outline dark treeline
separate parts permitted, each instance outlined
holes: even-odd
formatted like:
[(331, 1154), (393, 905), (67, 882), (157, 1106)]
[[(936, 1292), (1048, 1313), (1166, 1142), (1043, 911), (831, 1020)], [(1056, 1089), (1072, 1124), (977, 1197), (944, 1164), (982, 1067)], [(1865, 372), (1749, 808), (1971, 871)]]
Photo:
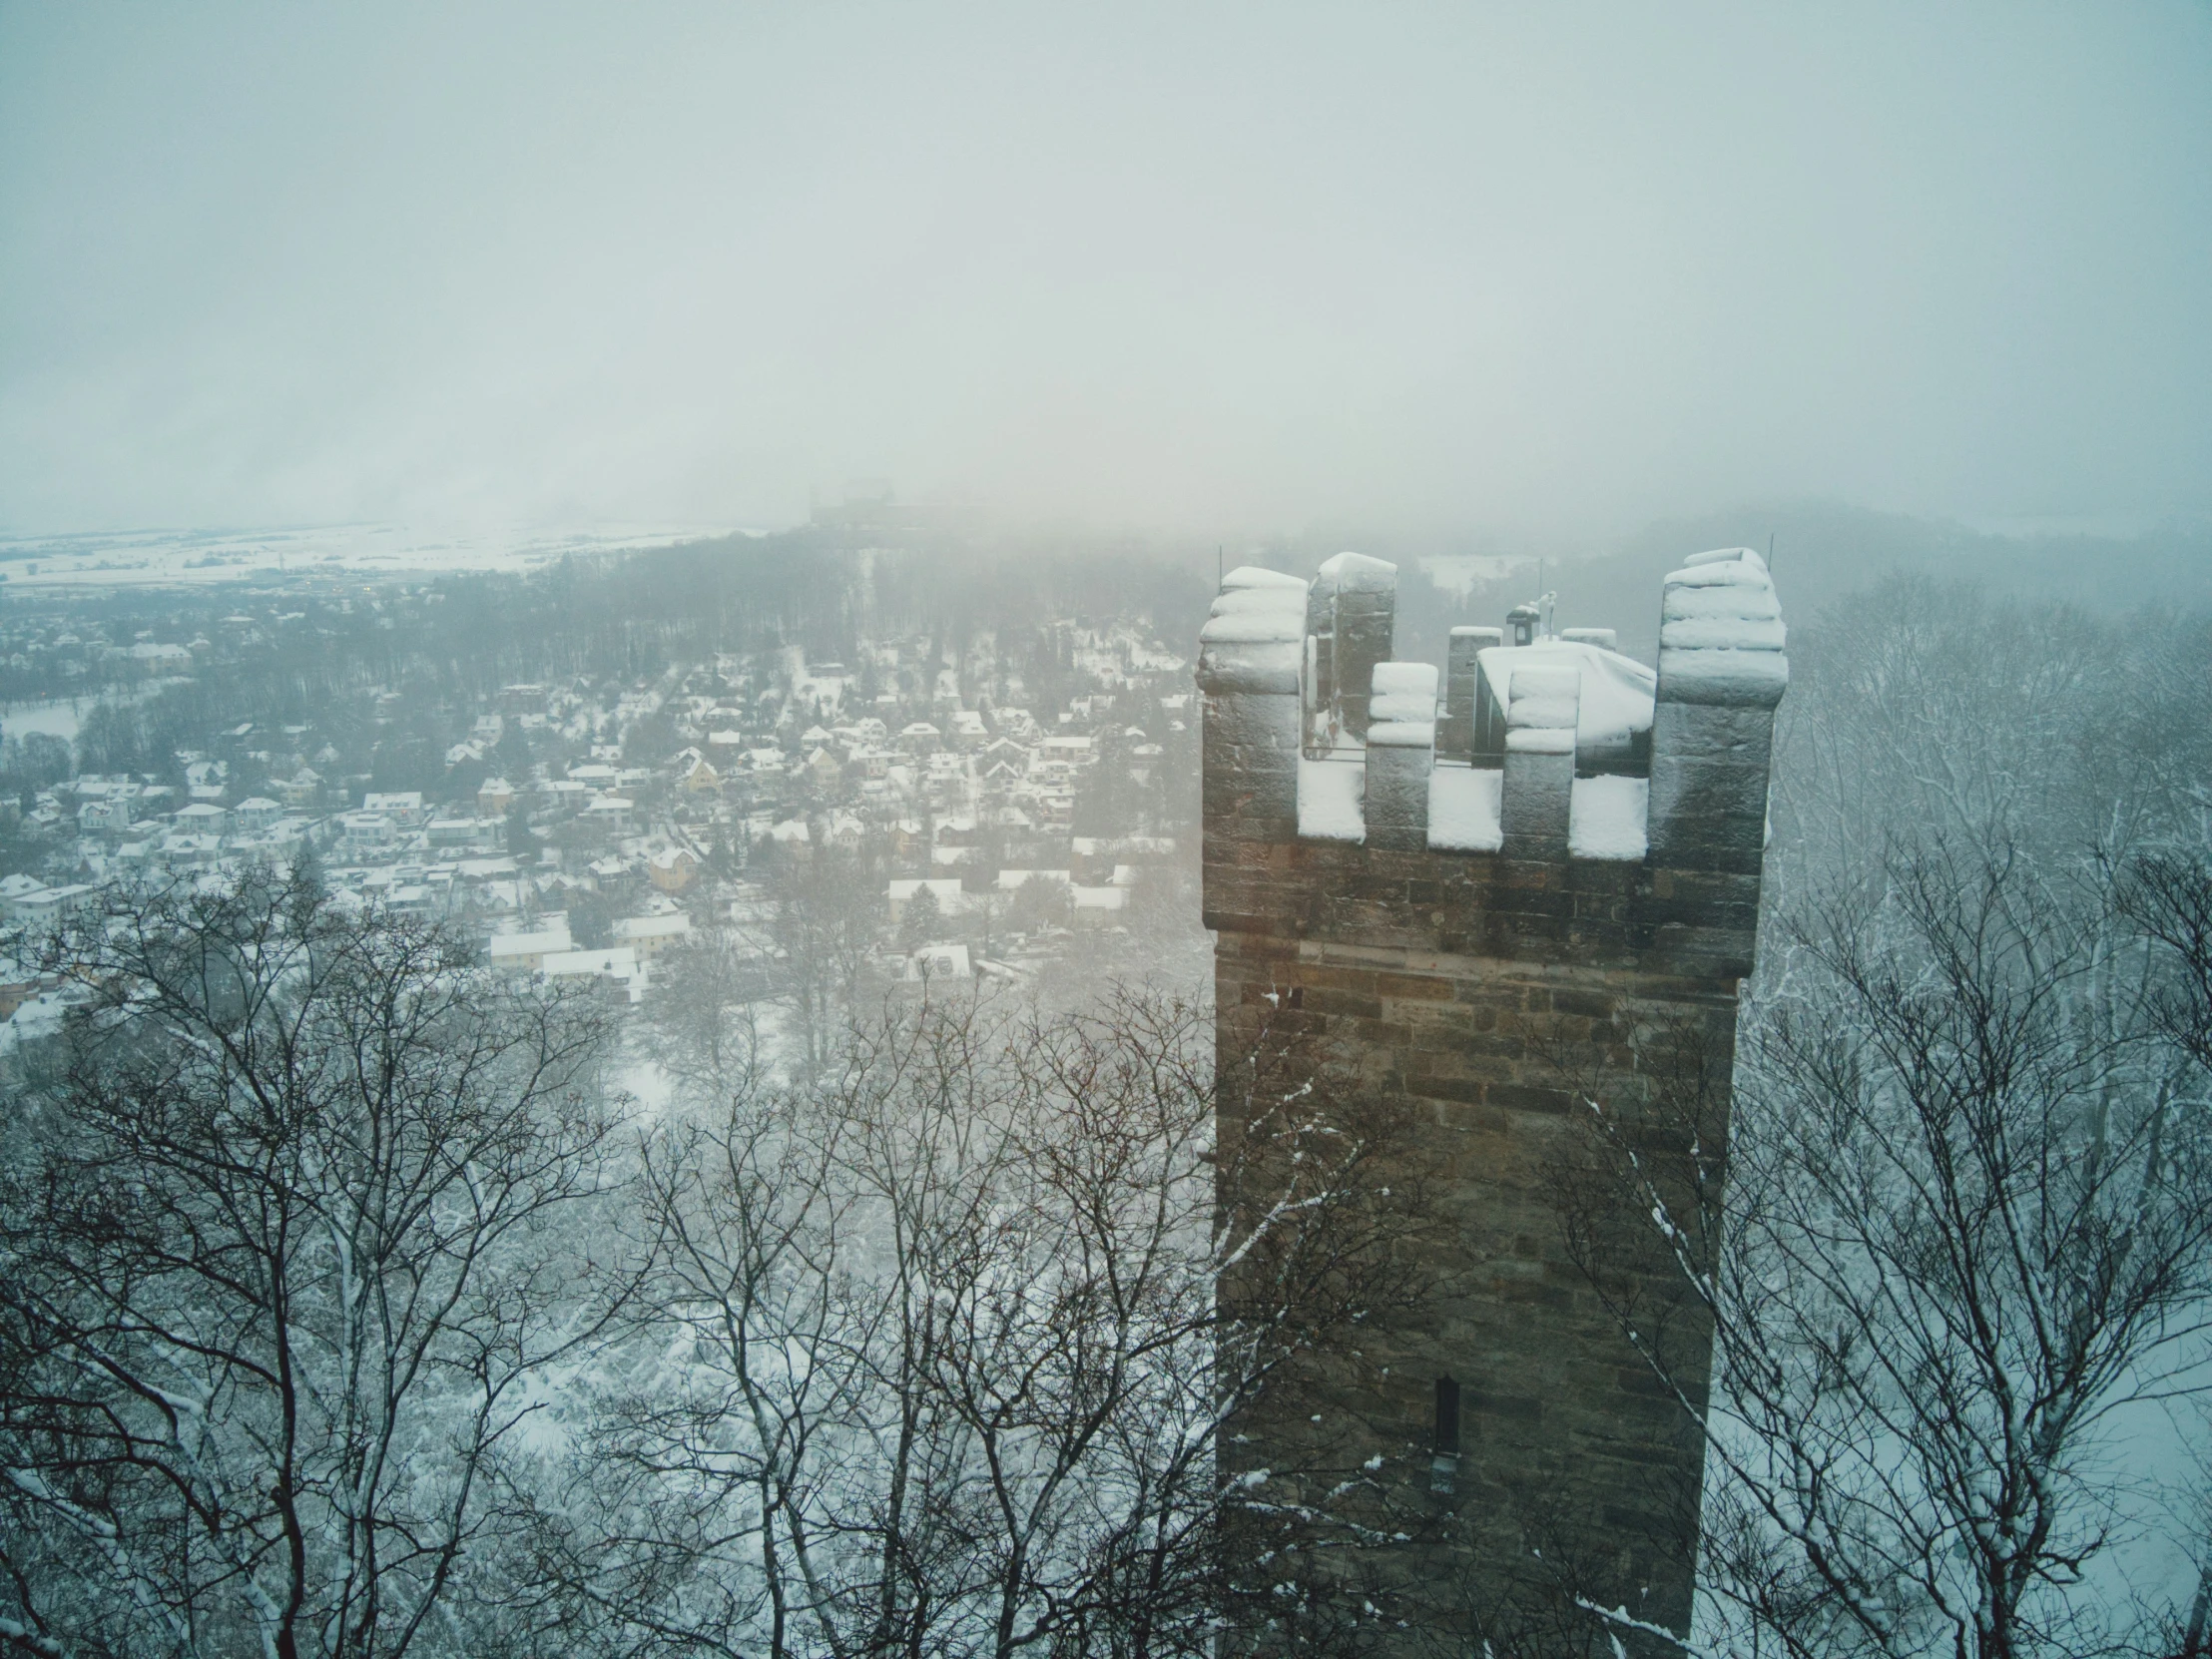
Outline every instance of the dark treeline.
[[(1893, 575), (1978, 587), (1988, 593), (2073, 605), (2105, 618), (2154, 604), (2197, 610), (2212, 604), (2212, 530), (2180, 523), (2134, 533), (2077, 531), (1989, 532), (1950, 522), (1817, 501), (1756, 503), (1650, 525), (1610, 544), (1482, 537), (1310, 534), (1272, 544), (1267, 561), (1306, 576), (1329, 555), (1349, 546), (1400, 564), (1400, 652), (1441, 662), (1448, 627), (1463, 623), (1497, 625), (1508, 609), (1545, 591), (1556, 593), (1559, 625), (1615, 628), (1626, 652), (1652, 662), (1659, 618), (1652, 596), (1687, 550), (1742, 545), (1773, 552), (1775, 576), (1793, 618), (1804, 619)], [(1499, 561), (1464, 586), (1436, 586), (1415, 566), (1424, 558), (1470, 556)]]
[[(36, 628), (83, 642), (0, 672), (0, 701), (93, 698), (74, 759), (79, 770), (168, 777), (184, 752), (247, 722), (263, 728), (307, 724), (344, 756), (376, 750), (381, 788), (435, 787), (442, 717), (518, 682), (641, 683), (683, 663), (796, 646), (814, 663), (851, 659), (863, 638), (923, 637), (959, 653), (977, 633), (993, 632), (1039, 694), (1051, 699), (1067, 676), (1064, 624), (1131, 615), (1151, 618), (1174, 638), (1202, 614), (1211, 576), (1199, 560), (1134, 545), (1101, 562), (1087, 549), (1006, 544), (939, 551), (867, 547), (823, 530), (759, 537), (734, 536), (598, 561), (566, 561), (527, 576), (469, 573), (408, 584), (134, 592), (69, 602), (19, 601), (0, 613), (0, 628)], [(139, 639), (198, 646), (193, 673), (142, 695), (142, 670), (120, 649)], [(0, 788), (14, 795), (49, 786), (71, 763), (56, 745), (10, 750)], [(401, 692), (402, 707), (372, 724), (364, 693)]]
[[(305, 721), (362, 687), (418, 682), (439, 698), (474, 699), (513, 681), (610, 676), (633, 680), (716, 654), (798, 645), (816, 662), (847, 659), (862, 636), (927, 635), (956, 652), (976, 630), (1033, 630), (1104, 616), (1147, 616), (1166, 638), (1182, 638), (1202, 616), (1216, 570), (1211, 548), (1022, 537), (871, 547), (849, 532), (804, 528), (767, 536), (732, 536), (601, 560), (569, 560), (528, 576), (470, 573), (375, 587), (307, 583), (185, 591), (144, 589), (68, 600), (0, 599), (0, 633), (47, 621), (84, 637), (83, 650), (0, 654), (0, 703), (96, 696), (132, 686), (139, 666), (93, 646), (212, 639), (222, 673), (206, 675), (182, 724)], [(2212, 600), (2212, 551), (2203, 532), (2177, 528), (2140, 537), (1984, 534), (1961, 526), (1817, 504), (1746, 508), (1653, 527), (1608, 549), (1566, 548), (1537, 568), (1538, 548), (1488, 541), (1310, 534), (1227, 550), (1228, 563), (1255, 560), (1303, 574), (1346, 545), (1400, 563), (1400, 654), (1440, 662), (1451, 626), (1495, 622), (1541, 587), (1556, 594), (1561, 625), (1616, 627), (1628, 652), (1650, 659), (1658, 617), (1644, 599), (1686, 546), (1774, 545), (1777, 572), (1800, 616), (1892, 571), (2065, 601), (2107, 614), (2147, 604)], [(1470, 553), (1507, 561), (1462, 585), (1430, 578), (1422, 560)], [(244, 611), (259, 624), (251, 645), (226, 641), (223, 620)]]

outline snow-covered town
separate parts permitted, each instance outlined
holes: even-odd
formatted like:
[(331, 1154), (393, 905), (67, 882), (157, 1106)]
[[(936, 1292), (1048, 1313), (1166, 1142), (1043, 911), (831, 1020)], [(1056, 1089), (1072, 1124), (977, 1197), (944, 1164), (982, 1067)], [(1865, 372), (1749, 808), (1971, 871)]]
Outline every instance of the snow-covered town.
[[(16, 856), (0, 884), (0, 919), (22, 940), (110, 893), (312, 858), (335, 904), (463, 928), (493, 967), (545, 980), (587, 978), (629, 1004), (649, 998), (673, 948), (722, 932), (757, 953), (765, 985), (791, 969), (775, 913), (792, 869), (821, 861), (844, 871), (834, 890), (872, 928), (871, 981), (1028, 980), (1087, 933), (1127, 930), (1148, 899), (1183, 882), (1196, 746), (1188, 662), (1135, 621), (1055, 624), (1014, 651), (987, 634), (949, 651), (927, 636), (858, 640), (852, 662), (814, 660), (798, 645), (714, 656), (629, 679), (600, 675), (502, 684), (468, 700), (431, 694), (402, 676), (294, 721), (231, 721), (134, 758), (143, 770), (100, 770), (113, 733), (161, 709), (203, 706), (198, 694), (279, 640), (328, 635), (315, 600), (250, 595), (176, 638), (118, 638), (60, 605), (20, 608), (0, 625), (0, 665), (40, 690), (100, 681), (103, 691), (0, 711), (9, 775), (28, 787), (0, 802)], [(9, 1034), (50, 1024), (64, 1002), (61, 981), (20, 950), (0, 989)], [(338, 615), (373, 628), (442, 603), (440, 587), (425, 582), (345, 596)]]

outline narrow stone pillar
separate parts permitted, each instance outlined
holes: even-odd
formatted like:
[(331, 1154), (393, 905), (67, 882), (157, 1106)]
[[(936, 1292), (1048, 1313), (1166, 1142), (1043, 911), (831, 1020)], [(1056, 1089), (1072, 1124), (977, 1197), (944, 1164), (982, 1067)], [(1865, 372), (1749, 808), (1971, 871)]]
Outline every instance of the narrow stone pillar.
[(1365, 739), (1370, 721), (1369, 702), (1375, 665), (1389, 660), (1392, 650), (1396, 569), (1392, 563), (1346, 551), (1322, 563), (1315, 586), (1327, 588), (1331, 596), (1330, 675), (1341, 728), (1349, 736)]
[(1580, 673), (1573, 668), (1526, 668), (1514, 670), (1509, 688), (1500, 817), (1503, 851), (1511, 859), (1560, 858), (1567, 854), (1580, 691)]
[(1203, 810), (1209, 834), (1244, 840), (1292, 840), (1297, 834), (1297, 787), (1302, 735), (1301, 682), (1307, 584), (1294, 577), (1254, 567), (1241, 567), (1227, 576), (1202, 634), (1197, 679), (1203, 702)]
[(1397, 850), (1425, 850), (1427, 843), (1429, 784), (1436, 739), (1436, 671), (1432, 664), (1385, 662), (1374, 667), (1367, 745), (1366, 824), (1368, 846)]
[(1762, 865), (1774, 711), (1787, 686), (1786, 632), (1765, 560), (1750, 548), (1697, 554), (1667, 578), (1663, 592), (1658, 679), (1653, 728), (1648, 835), (1650, 863), (1673, 868), (1758, 875)]
[(1334, 632), (1335, 628), (1334, 585), (1318, 575), (1308, 591), (1305, 627), (1307, 636), (1307, 680), (1304, 694), (1307, 708), (1309, 749), (1316, 754), (1326, 753), (1335, 743), (1339, 715)]
[(1449, 631), (1442, 717), (1438, 729), (1436, 750), (1439, 757), (1456, 761), (1470, 761), (1473, 752), (1476, 685), (1479, 672), (1478, 652), (1502, 644), (1502, 629), (1492, 627), (1460, 626)]
[(1325, 753), (1329, 745), (1329, 700), (1323, 689), (1324, 660), (1322, 642), (1318, 636), (1309, 631), (1305, 636), (1301, 687), (1303, 752), (1314, 757)]

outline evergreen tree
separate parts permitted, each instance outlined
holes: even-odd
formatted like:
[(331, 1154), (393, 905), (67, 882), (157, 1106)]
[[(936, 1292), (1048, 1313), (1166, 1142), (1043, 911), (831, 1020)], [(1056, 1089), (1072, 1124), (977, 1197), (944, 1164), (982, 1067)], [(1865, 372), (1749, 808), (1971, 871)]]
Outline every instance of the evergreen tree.
[(933, 890), (924, 884), (917, 888), (903, 906), (898, 937), (901, 950), (913, 951), (935, 939), (942, 930), (942, 910)]
[(505, 841), (508, 853), (519, 861), (534, 862), (537, 856), (537, 842), (529, 825), (528, 810), (522, 799), (518, 798), (509, 805), (505, 822)]

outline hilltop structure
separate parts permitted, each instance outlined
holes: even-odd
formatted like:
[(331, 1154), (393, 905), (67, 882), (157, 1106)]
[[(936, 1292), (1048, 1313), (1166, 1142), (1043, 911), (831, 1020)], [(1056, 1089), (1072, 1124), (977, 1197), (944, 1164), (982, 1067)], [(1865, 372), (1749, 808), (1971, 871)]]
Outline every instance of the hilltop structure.
[[(1765, 562), (1742, 548), (1699, 554), (1665, 580), (1658, 671), (1618, 654), (1609, 630), (1548, 631), (1537, 607), (1520, 607), (1503, 628), (1453, 628), (1444, 671), (1392, 658), (1395, 567), (1349, 552), (1326, 562), (1314, 582), (1248, 566), (1226, 576), (1202, 637), (1205, 923), (1214, 930), (1223, 1067), (1262, 1021), (1330, 1049), (1412, 1111), (1406, 1161), (1426, 1172), (1439, 1226), (1420, 1266), (1421, 1304), (1365, 1330), (1359, 1348), (1315, 1356), (1224, 1436), (1223, 1459), (1275, 1516), (1361, 1511), (1305, 1569), (1359, 1590), (1382, 1652), (1582, 1652), (1592, 1604), (1655, 1628), (1688, 1631), (1703, 1451), (1699, 1427), (1625, 1340), (1565, 1242), (1561, 1170), (1577, 1146), (1570, 1117), (1598, 1107), (1636, 1134), (1696, 1070), (1706, 1168), (1721, 1173), (1739, 983), (1754, 963), (1773, 715), (1787, 683), (1784, 629)], [(1713, 1333), (1667, 1251), (1646, 1246), (1629, 1292), (1670, 1309), (1675, 1375), (1703, 1378)], [(1627, 1234), (1656, 1232), (1642, 1213), (1620, 1218)]]

